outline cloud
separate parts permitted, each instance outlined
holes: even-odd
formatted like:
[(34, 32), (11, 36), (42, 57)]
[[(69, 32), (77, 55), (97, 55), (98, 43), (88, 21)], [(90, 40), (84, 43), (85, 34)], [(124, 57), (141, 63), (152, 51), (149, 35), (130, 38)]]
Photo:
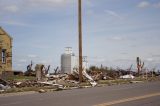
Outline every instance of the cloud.
[(123, 52), (119, 54), (125, 55), (129, 55), (128, 54), (127, 52)]
[[(0, 14), (3, 14), (1, 13), (5, 14), (7, 11), (7, 13), (10, 12), (8, 13), (24, 12), (26, 10), (30, 9), (34, 10), (32, 8), (40, 10), (38, 9), (49, 9), (47, 8), (51, 9), (49, 8), (55, 9), (55, 7), (60, 7), (64, 6), (62, 7), (69, 6), (67, 5), (75, 2), (72, 0), (12, 0), (14, 1), (8, 0), (3, 0), (5, 1), (0, 1), (0, 8), (1, 12)], [(37, 8), (34, 8), (35, 7)]]
[(90, 0), (85, 0), (86, 5), (89, 7), (94, 7), (94, 5), (92, 1)]
[[(32, 47), (34, 48), (41, 49), (50, 49), (53, 48), (49, 45), (41, 45), (38, 43), (34, 43)], [(43, 42), (42, 40), (41, 42)]]
[(153, 7), (160, 8), (160, 2), (153, 5), (155, 6)]
[(22, 63), (28, 62), (27, 61), (26, 59), (22, 59), (18, 61)]
[(116, 17), (120, 19), (123, 19), (123, 17), (122, 17), (117, 13), (111, 10), (105, 10), (106, 13), (112, 16)]
[(129, 59), (117, 59), (113, 61), (117, 62), (133, 62), (135, 60)]
[(156, 3), (151, 3), (147, 1), (143, 1), (141, 2), (136, 6), (139, 8), (146, 8), (150, 7), (155, 8), (160, 8), (160, 2)]
[(151, 4), (150, 3), (146, 1), (143, 1), (141, 2), (136, 6), (140, 8), (145, 8), (150, 7)]
[(70, 0), (28, 0), (27, 2), (28, 6), (62, 6), (63, 4), (63, 6), (74, 1)]
[(118, 40), (119, 41), (123, 40), (123, 38), (119, 36), (115, 36), (111, 38), (114, 40)]
[(35, 58), (39, 56), (33, 54), (29, 54), (27, 57), (31, 58)]
[(31, 27), (31, 25), (21, 22), (17, 21), (13, 20), (15, 21), (11, 20), (6, 20), (8, 21), (4, 21), (0, 22), (0, 23), (8, 25), (18, 26), (23, 27)]
[(18, 11), (19, 11), (19, 7), (18, 7), (15, 5), (10, 5), (5, 7), (4, 6), (4, 10), (8, 11), (9, 12), (14, 13)]
[(43, 60), (39, 60), (39, 63), (47, 65), (48, 63), (48, 65), (53, 63), (53, 60), (51, 59), (45, 59)]
[(39, 61), (43, 64), (48, 64), (48, 61), (47, 60), (46, 60)]
[(89, 61), (95, 63), (102, 63), (106, 61), (105, 58), (106, 57), (99, 57), (95, 56), (97, 57), (89, 57)]
[(160, 58), (160, 54), (153, 54), (152, 57), (155, 58)]
[(21, 64), (15, 64), (19, 67), (24, 66)]
[(145, 59), (149, 62), (151, 62), (155, 60), (152, 58), (149, 58)]
[(10, 13), (16, 13), (20, 11), (21, 10), (20, 7), (22, 7), (20, 2), (18, 2), (18, 0), (13, 1), (7, 0), (1, 0), (0, 3), (0, 10), (1, 10), (0, 14), (5, 15), (3, 14)]

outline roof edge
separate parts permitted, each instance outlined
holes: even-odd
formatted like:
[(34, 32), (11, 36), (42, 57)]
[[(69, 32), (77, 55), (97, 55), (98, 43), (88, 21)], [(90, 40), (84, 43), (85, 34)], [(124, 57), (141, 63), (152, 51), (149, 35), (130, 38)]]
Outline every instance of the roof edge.
[(0, 25), (0, 30), (2, 30), (6, 35), (12, 39), (14, 39), (3, 29)]

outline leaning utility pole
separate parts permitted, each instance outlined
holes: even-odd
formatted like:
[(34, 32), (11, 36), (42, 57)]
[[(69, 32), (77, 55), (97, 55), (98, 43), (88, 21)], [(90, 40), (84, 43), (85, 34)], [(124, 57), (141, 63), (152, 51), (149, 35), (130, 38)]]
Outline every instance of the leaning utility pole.
[(81, 4), (81, 0), (78, 0), (78, 24), (79, 38), (79, 81), (81, 84), (82, 80), (82, 10), (81, 6), (82, 8)]

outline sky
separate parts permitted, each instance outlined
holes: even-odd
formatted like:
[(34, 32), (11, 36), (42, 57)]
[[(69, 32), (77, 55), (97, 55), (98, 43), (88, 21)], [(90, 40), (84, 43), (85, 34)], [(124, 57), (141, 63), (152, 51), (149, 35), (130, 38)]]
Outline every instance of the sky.
[[(136, 57), (140, 57), (145, 63), (145, 68), (153, 69), (152, 68), (160, 69), (160, 4), (160, 0), (82, 0), (82, 4), (83, 36), (83, 55), (88, 57), (89, 65), (101, 66), (100, 65), (117, 68), (117, 67), (125, 69), (129, 68), (132, 63), (133, 65), (133, 69), (136, 69)], [(78, 57), (78, 0), (0, 0), (0, 25), (13, 39), (13, 69), (26, 71), (26, 67), (32, 60), (34, 65), (41, 63), (47, 65), (51, 65), (51, 71), (58, 66), (60, 66), (60, 59), (65, 47), (72, 47), (74, 52)]]

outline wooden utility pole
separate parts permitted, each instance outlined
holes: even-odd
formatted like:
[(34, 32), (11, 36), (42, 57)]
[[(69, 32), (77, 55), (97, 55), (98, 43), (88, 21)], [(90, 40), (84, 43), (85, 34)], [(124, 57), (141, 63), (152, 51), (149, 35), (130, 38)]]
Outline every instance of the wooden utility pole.
[(82, 5), (81, 0), (78, 0), (78, 24), (79, 38), (79, 81), (81, 84), (82, 80), (82, 7), (81, 3)]

